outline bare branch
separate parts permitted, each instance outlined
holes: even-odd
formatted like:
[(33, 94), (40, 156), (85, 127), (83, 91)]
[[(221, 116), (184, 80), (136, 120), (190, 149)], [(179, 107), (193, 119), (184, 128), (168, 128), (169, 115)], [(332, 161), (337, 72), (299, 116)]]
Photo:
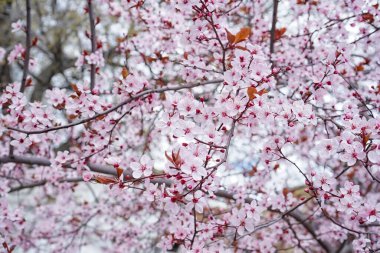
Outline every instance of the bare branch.
[[(91, 45), (91, 52), (94, 53), (95, 53), (97, 45), (96, 44), (96, 39), (95, 22), (94, 17), (92, 4), (92, 0), (88, 0), (88, 11), (90, 23), (90, 29), (91, 35), (90, 33)], [(90, 86), (91, 90), (94, 88), (96, 79), (96, 66), (95, 64), (91, 64), (90, 82)]]
[(26, 87), (27, 77), (29, 69), (30, 54), (31, 44), (31, 13), (30, 0), (26, 0), (26, 11), (27, 15), (26, 20), (26, 43), (25, 54), (23, 70), (22, 82), (21, 83), (20, 92), (22, 92), (23, 93)]
[(277, 20), (278, 2), (280, 0), (273, 0), (273, 8), (272, 23), (270, 35), (270, 54), (273, 54), (274, 52), (275, 34)]

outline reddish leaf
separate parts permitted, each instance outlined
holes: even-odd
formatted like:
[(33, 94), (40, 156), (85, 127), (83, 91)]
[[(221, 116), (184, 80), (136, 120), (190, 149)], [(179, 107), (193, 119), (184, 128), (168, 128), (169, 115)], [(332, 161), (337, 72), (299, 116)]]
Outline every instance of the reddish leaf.
[(94, 177), (97, 182), (101, 184), (113, 184), (118, 183), (118, 180), (117, 179), (112, 177), (99, 175), (95, 175)]
[(123, 174), (123, 169), (119, 167), (116, 168), (117, 176), (119, 179)]
[(174, 163), (174, 162), (172, 158), (168, 155), (166, 151), (165, 152), (165, 156), (173, 165)]
[(264, 94), (269, 92), (265, 89), (261, 89), (259, 92), (255, 87), (248, 87), (247, 90), (247, 94), (249, 98), (249, 100), (252, 100), (256, 98), (256, 95), (262, 96)]
[(121, 43), (125, 41), (126, 41), (127, 38), (125, 37), (117, 37), (116, 39), (117, 43)]
[(283, 28), (277, 29), (275, 31), (275, 40), (279, 40), (285, 33), (287, 29), (284, 27)]
[(264, 94), (268, 93), (268, 90), (264, 89), (261, 90), (257, 92), (259, 93), (256, 93), (260, 96), (264, 95)]
[(355, 70), (356, 72), (360, 72), (364, 70), (364, 68), (363, 64), (361, 64), (357, 66), (356, 65)]
[(32, 80), (29, 76), (29, 78), (27, 78), (25, 85), (27, 87), (32, 86)]
[(32, 46), (36, 46), (38, 42), (38, 38), (36, 37), (34, 37), (32, 41)]
[(167, 100), (166, 99), (166, 97), (165, 93), (160, 93), (159, 95), (159, 99), (163, 101)]
[(181, 166), (182, 162), (182, 160), (180, 156), (180, 152), (178, 149), (177, 154), (176, 152), (175, 154), (173, 150), (170, 157), (165, 151), (165, 155), (168, 160), (175, 166), (173, 167), (179, 168)]
[(241, 29), (235, 36), (234, 44), (236, 44), (245, 40), (251, 35), (251, 29), (249, 27), (245, 27)]
[(249, 98), (249, 100), (252, 100), (256, 98), (257, 91), (255, 87), (248, 87), (247, 90), (247, 94)]
[(68, 114), (68, 118), (69, 120), (73, 120), (77, 118), (77, 115), (70, 114), (69, 116)]
[(289, 193), (289, 189), (288, 188), (284, 188), (282, 191), (283, 196), (286, 197), (287, 197), (288, 193)]
[(106, 114), (102, 115), (101, 115), (97, 117), (96, 118), (97, 121), (103, 120), (106, 116)]
[(76, 84), (72, 83), (70, 83), (70, 85), (77, 95), (80, 96), (82, 94), (80, 90), (78, 88)]
[(129, 72), (127, 68), (125, 67), (124, 66), (121, 73), (123, 77), (123, 79), (126, 79), (129, 74)]
[(226, 29), (225, 30), (227, 34), (227, 38), (229, 43), (232, 44), (234, 43), (235, 39), (235, 35), (234, 35), (231, 33)]
[(369, 13), (363, 13), (362, 16), (364, 22), (370, 23), (370, 24), (374, 22), (374, 18), (373, 14)]

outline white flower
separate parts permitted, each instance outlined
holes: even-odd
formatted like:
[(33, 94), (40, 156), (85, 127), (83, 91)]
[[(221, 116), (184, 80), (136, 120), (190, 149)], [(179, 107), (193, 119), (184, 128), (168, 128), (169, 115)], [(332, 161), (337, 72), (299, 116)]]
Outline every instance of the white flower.
[(11, 24), (12, 29), (12, 33), (18, 32), (19, 31), (23, 28), (23, 24), (22, 20), (19, 20)]
[(130, 166), (133, 171), (132, 177), (133, 176), (135, 178), (139, 178), (143, 175), (145, 177), (152, 175), (153, 169), (153, 162), (147, 155), (143, 155), (141, 158), (139, 163), (135, 162), (132, 162)]
[(22, 133), (21, 133), (15, 132), (17, 133), (12, 133), (12, 137), (14, 138), (10, 143), (11, 145), (15, 147), (20, 151), (22, 152), (26, 150), (32, 143), (32, 141), (28, 138), (26, 134)]
[(207, 176), (207, 172), (205, 168), (203, 167), (203, 163), (201, 159), (193, 157), (195, 158), (191, 159), (190, 159), (186, 161), (185, 162), (181, 168), (182, 172), (183, 172), (188, 175), (192, 176), (192, 178), (196, 181), (203, 179), (201, 178)]
[(241, 210), (235, 209), (232, 212), (232, 216), (230, 220), (232, 226), (236, 226), (237, 227), (237, 231), (239, 235), (243, 235), (245, 230), (249, 231), (247, 232), (252, 232), (254, 229), (254, 224), (253, 219), (249, 218), (246, 217), (246, 213), (245, 209), (239, 209)]

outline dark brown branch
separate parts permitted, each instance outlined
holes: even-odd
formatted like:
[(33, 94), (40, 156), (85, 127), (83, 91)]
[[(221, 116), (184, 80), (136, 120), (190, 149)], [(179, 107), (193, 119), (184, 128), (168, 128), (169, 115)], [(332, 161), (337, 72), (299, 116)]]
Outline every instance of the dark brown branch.
[[(28, 184), (21, 184), (21, 185), (10, 189), (9, 193), (15, 192), (18, 191), (25, 189), (30, 189), (36, 187), (45, 185), (47, 182), (46, 180), (42, 180), (40, 181), (35, 182)], [(59, 180), (60, 183), (69, 182), (73, 183), (78, 182), (80, 182), (84, 180), (81, 178), (67, 178), (69, 179), (65, 179)]]
[(273, 0), (273, 8), (272, 23), (270, 35), (270, 54), (273, 54), (274, 52), (275, 35), (276, 27), (277, 17), (278, 5), (278, 1), (280, 0)]
[(23, 70), (22, 82), (21, 83), (20, 92), (22, 92), (23, 93), (26, 87), (28, 71), (29, 71), (30, 52), (31, 46), (31, 13), (30, 0), (26, 0), (26, 15), (27, 13), (26, 22), (26, 43), (24, 63)]
[(359, 38), (352, 42), (350, 43), (353, 44), (354, 44), (366, 38), (368, 38), (373, 34), (379, 31), (380, 29), (380, 27), (376, 27), (374, 28), (376, 29), (371, 32)]
[(287, 224), (288, 224), (289, 228), (292, 232), (294, 237), (297, 241), (297, 247), (301, 249), (304, 253), (307, 253), (307, 251), (302, 245), (302, 241), (297, 234), (298, 233), (294, 230), (293, 226), (288, 218), (285, 217), (284, 219)]
[(292, 217), (302, 225), (320, 246), (327, 252), (333, 252), (333, 251), (330, 246), (320, 239), (318, 237), (313, 228), (311, 224), (305, 222), (306, 220), (302, 215), (301, 213), (297, 213), (297, 215), (292, 215)]
[[(90, 29), (91, 35), (90, 33), (91, 45), (91, 52), (94, 53), (95, 53), (97, 45), (96, 44), (96, 39), (95, 22), (94, 17), (92, 4), (92, 0), (88, 0), (88, 9), (90, 24)], [(94, 88), (96, 79), (96, 66), (95, 64), (91, 64), (90, 81), (90, 86), (91, 90)]]

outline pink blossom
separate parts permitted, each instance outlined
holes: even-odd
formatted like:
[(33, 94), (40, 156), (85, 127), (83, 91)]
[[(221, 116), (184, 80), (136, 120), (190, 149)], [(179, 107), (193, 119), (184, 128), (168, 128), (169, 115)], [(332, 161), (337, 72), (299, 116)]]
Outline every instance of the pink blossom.
[(324, 155), (331, 156), (337, 152), (339, 146), (339, 142), (335, 139), (326, 139), (328, 140), (323, 140), (319, 143), (318, 148), (318, 152), (319, 150), (320, 155)]
[(12, 33), (18, 32), (19, 31), (23, 29), (24, 25), (23, 26), (23, 21), (21, 20), (19, 20), (11, 24), (12, 29)]
[(84, 181), (87, 182), (91, 180), (93, 176), (94, 175), (90, 172), (86, 171), (87, 172), (84, 172), (82, 176)]
[(190, 176), (194, 179), (192, 180), (198, 181), (200, 180), (207, 175), (207, 171), (206, 170), (203, 166), (203, 163), (201, 159), (197, 158), (190, 158), (189, 160), (185, 160), (185, 163), (182, 165), (181, 170), (181, 171)]
[(126, 92), (131, 93), (136, 93), (141, 90), (144, 86), (144, 84), (140, 81), (142, 80), (138, 80), (134, 75), (130, 74), (127, 78), (122, 80), (123, 88), (124, 88)]
[(235, 209), (232, 210), (232, 215), (230, 219), (231, 225), (237, 227), (237, 232), (239, 235), (243, 235), (246, 229), (248, 232), (252, 232), (254, 229), (254, 223), (253, 219), (249, 218), (246, 217), (246, 213), (244, 209), (239, 209), (241, 210)]
[(333, 178), (332, 174), (326, 171), (321, 171), (323, 172), (318, 172), (314, 178), (313, 179), (314, 187), (318, 188), (322, 188), (323, 191), (330, 191), (335, 184), (336, 182), (337, 181)]
[(22, 44), (16, 44), (14, 48), (9, 54), (7, 59), (9, 63), (13, 63), (14, 62), (20, 57), (21, 57), (25, 50)]
[(13, 133), (12, 134), (13, 140), (9, 143), (13, 146), (18, 150), (21, 152), (24, 152), (32, 143), (26, 134), (15, 132)]
[(258, 205), (256, 201), (252, 201), (250, 204), (246, 204), (245, 207), (247, 211), (247, 216), (248, 218), (252, 218), (257, 222), (261, 221), (260, 220), (260, 217), (262, 213), (265, 209), (263, 206)]
[[(102, 50), (98, 50), (94, 53), (91, 53), (91, 54), (84, 57), (88, 64), (92, 64), (97, 66), (98, 67), (103, 67), (104, 65), (104, 60), (102, 52)], [(80, 62), (78, 62), (78, 66), (80, 66)]]
[(348, 145), (345, 147), (344, 154), (343, 152), (340, 156), (340, 158), (343, 162), (347, 162), (347, 166), (351, 166), (355, 164), (357, 160), (361, 160), (365, 158), (365, 154), (363, 151), (363, 147), (361, 143), (355, 141), (355, 142), (350, 145)]
[(192, 194), (188, 194), (186, 197), (186, 200), (190, 202), (186, 205), (187, 210), (190, 211), (194, 208), (198, 213), (202, 213), (203, 211), (203, 205), (205, 205), (205, 203), (202, 192), (200, 191), (196, 191)]
[(147, 177), (151, 175), (153, 171), (153, 162), (147, 155), (143, 155), (141, 158), (139, 163), (135, 162), (132, 162), (130, 165), (131, 169), (133, 170), (133, 174), (132, 174), (134, 178), (138, 178), (143, 177), (141, 176)]

